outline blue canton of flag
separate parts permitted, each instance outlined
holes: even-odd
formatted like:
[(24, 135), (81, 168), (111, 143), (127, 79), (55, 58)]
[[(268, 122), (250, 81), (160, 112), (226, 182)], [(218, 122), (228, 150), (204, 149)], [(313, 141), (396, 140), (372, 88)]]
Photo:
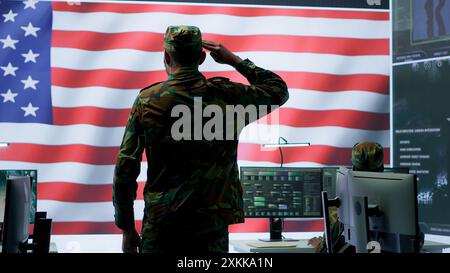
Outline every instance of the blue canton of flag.
[(51, 80), (50, 57), (52, 18), (51, 3), (33, 0), (25, 1), (0, 1), (0, 122), (30, 122), (51, 124), (53, 120), (51, 96)]

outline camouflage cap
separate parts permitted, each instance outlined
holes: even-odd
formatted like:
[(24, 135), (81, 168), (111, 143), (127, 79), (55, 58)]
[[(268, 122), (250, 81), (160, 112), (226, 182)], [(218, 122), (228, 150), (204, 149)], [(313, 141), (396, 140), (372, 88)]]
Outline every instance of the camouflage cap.
[(166, 31), (164, 38), (164, 49), (169, 51), (173, 51), (177, 48), (183, 48), (190, 47), (194, 50), (196, 48), (201, 48), (202, 44), (202, 38), (201, 33), (199, 28), (195, 26), (169, 26)]
[(368, 142), (359, 143), (355, 144), (352, 150), (352, 162), (353, 166), (360, 170), (370, 171), (379, 169), (384, 165), (384, 161), (383, 148), (380, 144), (376, 143)]

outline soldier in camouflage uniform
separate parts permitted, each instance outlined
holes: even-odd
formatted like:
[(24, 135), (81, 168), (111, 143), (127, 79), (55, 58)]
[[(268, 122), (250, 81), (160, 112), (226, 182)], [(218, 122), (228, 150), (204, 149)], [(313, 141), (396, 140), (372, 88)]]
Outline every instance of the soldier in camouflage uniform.
[[(238, 137), (239, 133), (237, 129), (233, 132), (234, 140), (206, 139), (174, 140), (170, 130), (176, 119), (171, 114), (173, 108), (178, 105), (183, 105), (193, 110), (195, 98), (201, 97), (203, 107), (210, 105), (217, 105), (225, 112), (226, 105), (268, 105), (281, 105), (288, 100), (288, 91), (285, 82), (275, 73), (258, 67), (249, 60), (243, 60), (221, 45), (210, 41), (202, 40), (201, 33), (197, 27), (187, 26), (169, 26), (164, 37), (164, 61), (169, 78), (165, 81), (153, 84), (141, 90), (133, 105), (118, 156), (113, 181), (113, 202), (115, 209), (115, 223), (123, 232), (123, 242), (122, 247), (124, 252), (136, 252), (141, 245), (143, 252), (171, 252), (175, 251), (195, 253), (228, 252), (228, 225), (244, 222), (242, 190), (238, 175), (237, 154)], [(250, 86), (233, 82), (226, 78), (219, 77), (207, 79), (198, 71), (199, 65), (204, 61), (206, 54), (202, 47), (208, 51), (216, 62), (231, 65), (250, 82)], [(143, 223), (141, 232), (142, 243), (136, 230), (133, 209), (142, 154), (144, 150), (148, 161), (147, 179), (143, 194), (145, 203)], [(193, 121), (205, 124), (205, 118)]]
[[(384, 172), (384, 163), (383, 148), (379, 143), (366, 142), (358, 143), (353, 146), (352, 151), (351, 159), (353, 167), (351, 168), (355, 171)], [(338, 219), (337, 208), (331, 207), (329, 213), (331, 228), (330, 227), (332, 242), (333, 252), (338, 252), (345, 244), (345, 240), (342, 234), (343, 229), (342, 224)], [(316, 252), (326, 252), (326, 244), (323, 237), (315, 237), (309, 240), (309, 244), (315, 247)]]
[[(384, 157), (383, 148), (381, 144), (370, 142), (356, 143), (352, 149), (352, 169), (355, 171), (378, 172), (384, 172)], [(339, 251), (345, 244), (345, 240), (342, 234), (343, 229), (342, 224), (338, 219), (337, 208), (330, 208), (331, 237), (333, 238), (332, 246), (335, 253)], [(323, 237), (315, 237), (310, 240), (310, 244), (314, 246), (317, 252), (326, 252), (326, 244)], [(419, 248), (422, 248), (424, 241), (424, 233), (419, 230)]]
[(357, 171), (384, 172), (384, 159), (383, 148), (380, 144), (376, 143), (366, 142), (362, 142), (364, 143), (359, 143), (355, 144), (352, 150), (352, 160), (353, 170)]

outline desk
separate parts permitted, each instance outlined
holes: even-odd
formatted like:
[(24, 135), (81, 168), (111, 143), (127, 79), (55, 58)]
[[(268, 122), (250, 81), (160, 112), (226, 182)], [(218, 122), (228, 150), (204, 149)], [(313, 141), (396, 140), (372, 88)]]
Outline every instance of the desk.
[[(315, 249), (311, 246), (308, 245), (308, 240), (300, 239), (296, 247), (260, 248), (247, 245), (248, 243), (257, 242), (261, 242), (257, 240), (231, 240), (230, 244), (236, 252), (241, 253), (315, 253)], [(423, 248), (421, 249), (421, 253), (442, 253), (444, 249), (450, 248), (450, 244), (436, 242), (434, 241), (425, 240)]]
[(422, 253), (442, 253), (444, 249), (449, 248), (450, 248), (450, 244), (437, 242), (433, 241), (426, 240), (425, 239), (424, 244), (421, 250)]
[(315, 253), (315, 249), (312, 246), (308, 245), (308, 239), (302, 239), (297, 242), (292, 243), (297, 243), (297, 247), (253, 247), (248, 245), (248, 243), (255, 242), (262, 242), (257, 240), (230, 240), (230, 244), (236, 252), (245, 253)]
[[(49, 253), (58, 253), (58, 250), (55, 242), (51, 242), (50, 245)], [(0, 253), (2, 253), (2, 246), (0, 243)], [(29, 252), (31, 252), (30, 250)]]

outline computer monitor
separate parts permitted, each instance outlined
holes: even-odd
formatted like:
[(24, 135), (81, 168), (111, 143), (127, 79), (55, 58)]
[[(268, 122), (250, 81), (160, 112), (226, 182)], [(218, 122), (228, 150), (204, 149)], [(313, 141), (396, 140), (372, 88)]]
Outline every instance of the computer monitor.
[[(336, 186), (337, 174), (339, 167), (324, 167), (323, 170), (323, 186), (322, 184), (323, 191), (326, 191), (329, 199), (332, 199), (336, 197)], [(409, 168), (397, 167), (386, 167), (388, 168), (384, 168), (384, 172), (393, 173), (401, 173), (408, 174), (409, 172)], [(343, 168), (351, 169), (351, 167), (344, 167), (343, 165)]]
[(354, 246), (357, 252), (368, 253), (368, 243), (374, 241), (379, 243), (381, 251), (399, 253), (413, 253), (419, 251), (419, 234), (417, 200), (417, 188), (415, 175), (411, 174), (388, 173), (384, 172), (358, 172), (342, 168), (338, 170), (337, 183), (337, 196), (340, 201), (338, 213), (340, 222), (344, 225), (344, 236), (347, 243)]
[(336, 194), (336, 186), (337, 172), (339, 168), (340, 167), (324, 167), (323, 170), (323, 177), (322, 181), (323, 185), (322, 186), (324, 192), (325, 190), (328, 194), (328, 198), (335, 198)]
[(9, 176), (29, 176), (31, 180), (32, 198), (29, 216), (29, 221), (33, 224), (35, 219), (35, 215), (37, 206), (37, 184), (38, 174), (37, 170), (18, 170), (11, 169), (7, 170), (0, 170), (0, 223), (3, 223), (4, 215), (4, 209), (3, 207), (5, 203), (6, 191), (6, 182)]
[(296, 168), (274, 167), (241, 167), (240, 174), (241, 183), (243, 187), (244, 212), (246, 218), (270, 218), (271, 241), (282, 240), (282, 218), (317, 218), (322, 217), (321, 203), (322, 179), (322, 170), (319, 168)]
[(27, 242), (29, 235), (29, 213), (32, 199), (31, 194), (31, 185), (29, 176), (10, 176), (7, 180), (6, 187), (6, 191), (4, 219), (2, 235), (2, 253), (19, 253), (21, 243)]

